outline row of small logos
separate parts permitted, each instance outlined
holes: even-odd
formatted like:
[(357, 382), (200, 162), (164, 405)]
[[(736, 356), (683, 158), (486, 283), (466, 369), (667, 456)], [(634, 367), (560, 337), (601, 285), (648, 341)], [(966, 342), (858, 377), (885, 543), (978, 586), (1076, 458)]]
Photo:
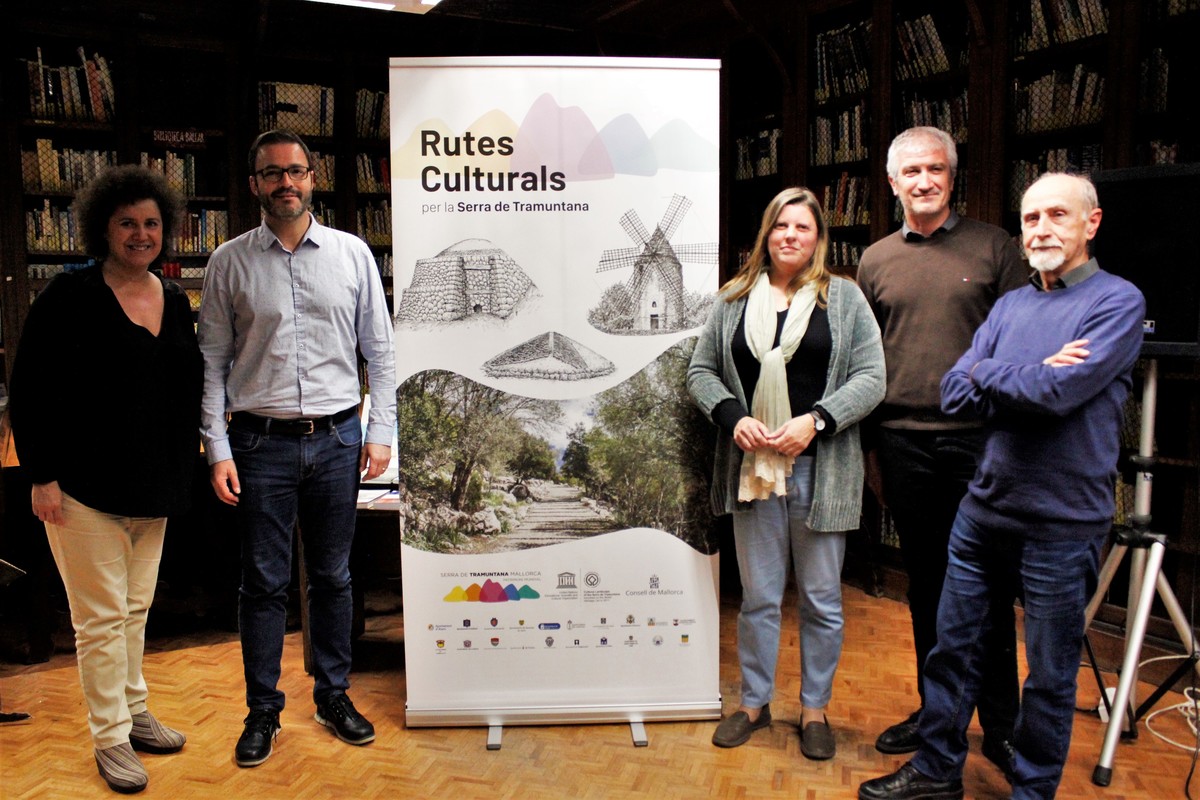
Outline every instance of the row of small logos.
[[(643, 624), (648, 627), (665, 626), (686, 626), (694, 624), (696, 620), (675, 618), (661, 620), (654, 617), (647, 617), (643, 623), (639, 623), (635, 615), (629, 614), (620, 623), (610, 623), (610, 618), (606, 616), (600, 617), (596, 627), (610, 627), (614, 624), (621, 624), (627, 626)], [(526, 619), (518, 619), (514, 629), (521, 630), (529, 630), (536, 629), (545, 631), (562, 629), (564, 625), (558, 622), (543, 622), (528, 626)], [(473, 630), (483, 627), (470, 618), (463, 618), (458, 630)], [(587, 627), (587, 623), (569, 620), (564, 624), (567, 630), (577, 629)], [(428, 623), (428, 631), (451, 629), (452, 625)], [(502, 627), (499, 617), (493, 617), (488, 620), (486, 627), (495, 628)]]
[[(557, 589), (571, 589), (578, 588), (576, 582), (577, 575), (572, 572), (561, 572), (557, 574)], [(601, 579), (600, 574), (594, 571), (590, 571), (584, 574), (584, 584), (590, 588), (594, 588), (600, 585)], [(652, 590), (656, 590), (660, 588), (660, 577), (656, 573), (648, 578), (648, 588)]]
[[(615, 639), (611, 640), (606, 636), (601, 636), (595, 645), (601, 648), (612, 647), (618, 644), (631, 647), (641, 644), (631, 633), (626, 639), (620, 640)], [(567, 648), (586, 648), (591, 646), (578, 637), (568, 641)], [(471, 639), (463, 639), (461, 649), (467, 650), (480, 649), (476, 642)], [(448, 639), (436, 639), (435, 644), (437, 651), (444, 651), (448, 649)], [(500, 648), (502, 643), (501, 637), (490, 637), (487, 642), (494, 648)], [(662, 635), (655, 635), (652, 640), (652, 644), (656, 647), (662, 646), (666, 641)], [(546, 636), (544, 642), (546, 648), (553, 648), (557, 644), (554, 636)], [(679, 644), (684, 645), (690, 644), (690, 635), (685, 633), (679, 635)], [(536, 649), (525, 644), (515, 649)]]

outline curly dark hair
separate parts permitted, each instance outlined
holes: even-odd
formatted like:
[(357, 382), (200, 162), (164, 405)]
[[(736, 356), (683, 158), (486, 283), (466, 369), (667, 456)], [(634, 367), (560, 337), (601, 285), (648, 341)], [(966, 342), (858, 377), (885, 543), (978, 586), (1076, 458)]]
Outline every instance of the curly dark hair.
[(156, 267), (168, 256), (168, 246), (175, 234), (180, 220), (184, 213), (183, 201), (179, 193), (169, 185), (163, 174), (139, 165), (123, 165), (106, 169), (76, 195), (73, 207), (82, 235), (84, 252), (102, 262), (109, 256), (108, 226), (112, 217), (119, 208), (147, 200), (156, 201), (162, 221), (162, 250), (151, 266)]

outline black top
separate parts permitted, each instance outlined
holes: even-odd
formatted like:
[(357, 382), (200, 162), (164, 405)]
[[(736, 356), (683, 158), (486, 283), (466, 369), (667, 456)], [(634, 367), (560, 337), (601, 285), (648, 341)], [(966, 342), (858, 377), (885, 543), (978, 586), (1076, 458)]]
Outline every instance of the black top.
[(18, 459), (35, 485), (57, 480), (63, 492), (92, 509), (121, 516), (162, 517), (187, 511), (199, 448), (199, 410), (203, 368), (187, 295), (175, 284), (164, 281), (164, 305), (161, 329), (158, 337), (131, 321), (102, 277), (99, 265), (55, 277), (31, 305), (14, 365), (9, 410)]
[[(789, 399), (793, 418), (813, 409), (824, 394), (832, 350), (832, 338), (826, 309), (814, 306), (808, 327), (795, 352), (786, 366)], [(759, 362), (750, 350), (745, 335), (744, 312), (730, 345), (734, 363), (748, 403), (753, 407), (753, 397), (761, 369)], [(730, 432), (740, 419), (749, 413), (735, 400), (726, 400), (713, 411), (714, 420)], [(785, 310), (777, 313), (777, 326), (774, 345), (778, 347), (787, 314)], [(826, 422), (831, 421), (826, 412)]]

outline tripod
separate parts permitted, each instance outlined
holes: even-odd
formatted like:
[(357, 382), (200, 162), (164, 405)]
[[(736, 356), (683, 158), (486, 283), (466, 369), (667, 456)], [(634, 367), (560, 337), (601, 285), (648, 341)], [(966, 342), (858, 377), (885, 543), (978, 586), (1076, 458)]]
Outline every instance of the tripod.
[[(1161, 568), (1166, 545), (1166, 535), (1149, 531), (1152, 475), (1154, 466), (1153, 441), (1157, 387), (1157, 361), (1149, 358), (1144, 379), (1139, 451), (1131, 460), (1138, 469), (1135, 485), (1134, 512), (1130, 519), (1132, 525), (1116, 532), (1113, 545), (1100, 573), (1097, 589), (1086, 610), (1085, 632), (1090, 625), (1126, 552), (1131, 550), (1130, 574), (1125, 651), (1116, 693), (1110, 706), (1089, 642), (1088, 649), (1104, 703), (1109, 712), (1109, 721), (1099, 759), (1092, 776), (1093, 784), (1107, 787), (1111, 781), (1115, 750), (1123, 725), (1136, 737), (1136, 721), (1190, 668), (1194, 667), (1200, 676), (1200, 661), (1192, 629)], [(1139, 661), (1147, 623), (1156, 588), (1182, 642), (1192, 650), (1190, 656), (1136, 712), (1132, 709)]]

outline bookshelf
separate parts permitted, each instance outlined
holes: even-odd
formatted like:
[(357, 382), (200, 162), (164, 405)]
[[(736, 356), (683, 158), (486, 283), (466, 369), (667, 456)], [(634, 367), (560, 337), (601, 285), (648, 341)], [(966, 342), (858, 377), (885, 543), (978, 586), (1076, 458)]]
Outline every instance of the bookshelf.
[(387, 298), (389, 310), (394, 310), (392, 275), (393, 275), (391, 225), (390, 106), (390, 99), (386, 84), (372, 81), (370, 87), (356, 84), (371, 77), (386, 82), (387, 72), (364, 65), (356, 68), (353, 77), (355, 83), (354, 130), (354, 230), (370, 247), (380, 272)]
[[(6, 272), (6, 283), (19, 284), (22, 301), (10, 315), (23, 321), (23, 311), (54, 274), (88, 264), (70, 207), (76, 193), (108, 165), (138, 163), (161, 172), (186, 201), (178, 235), (166, 244), (171, 256), (161, 265), (165, 276), (181, 282), (197, 306), (206, 257), (230, 235), (230, 165), (228, 116), (219, 113), (227, 61), (222, 49), (189, 49), (149, 42), (121, 49), (103, 41), (87, 43), (87, 37), (39, 35), (27, 47), (5, 80), (15, 101), (22, 217), (20, 245), (7, 247), (11, 266)], [(6, 338), (15, 339), (20, 323), (7, 325)], [(137, 102), (123, 103), (126, 96), (137, 97)]]
[(1140, 12), (1130, 23), (1139, 27), (1141, 32), (1136, 64), (1128, 64), (1137, 73), (1136, 110), (1132, 134), (1133, 164), (1137, 166), (1168, 163), (1185, 163), (1200, 160), (1200, 150), (1195, 136), (1187, 136), (1186, 131), (1197, 131), (1198, 120), (1190, 89), (1200, 78), (1200, 60), (1195, 55), (1195, 43), (1200, 35), (1200, 0), (1156, 0), (1141, 5)]
[(1045, 171), (1067, 171), (1088, 174), (1112, 162), (1105, 154), (1105, 126), (1107, 101), (1110, 91), (1109, 0), (1079, 0), (1075, 4), (1052, 0), (1013, 0), (1010, 7), (1011, 68), (1009, 113), (1006, 127), (1011, 139), (1005, 220), (1013, 231), (1021, 195), (1034, 178)]
[[(970, 63), (970, 21), (962, 4), (924, 3), (896, 3), (893, 12), (893, 43), (894, 65), (889, 77), (892, 81), (892, 136), (913, 126), (932, 126), (947, 131), (956, 142), (959, 158), (952, 202), (956, 212), (966, 215), (969, 211), (968, 190), (972, 170), (970, 166), (970, 96), (968, 82)], [(887, 230), (898, 230), (903, 220), (903, 212), (899, 202), (893, 202)]]
[(20, 236), (15, 248), (24, 254), (19, 284), (25, 305), (54, 274), (88, 263), (70, 207), (75, 192), (106, 167), (120, 162), (120, 134), (115, 124), (119, 94), (114, 76), (113, 51), (99, 44), (95, 49), (63, 41), (48, 40), (42, 44), (27, 46), (17, 61), (11, 78), (22, 104), (18, 106), (19, 188)]
[(732, 44), (730, 57), (722, 71), (722, 107), (728, 110), (727, 130), (732, 141), (722, 165), (723, 174), (734, 177), (729, 183), (726, 234), (727, 245), (722, 249), (722, 280), (732, 277), (749, 256), (761, 223), (762, 213), (772, 198), (789, 183), (788, 165), (783, 152), (785, 136), (784, 105), (785, 79), (759, 41), (745, 40)]
[(809, 120), (806, 183), (820, 198), (831, 236), (830, 268), (849, 275), (854, 273), (861, 253), (872, 240), (872, 193), (878, 191), (878, 173), (872, 155), (875, 148), (871, 128), (876, 119), (875, 74), (878, 63), (873, 61), (876, 23), (869, 4), (856, 3), (811, 18), (808, 24), (810, 40), (808, 70), (810, 78), (806, 98)]

